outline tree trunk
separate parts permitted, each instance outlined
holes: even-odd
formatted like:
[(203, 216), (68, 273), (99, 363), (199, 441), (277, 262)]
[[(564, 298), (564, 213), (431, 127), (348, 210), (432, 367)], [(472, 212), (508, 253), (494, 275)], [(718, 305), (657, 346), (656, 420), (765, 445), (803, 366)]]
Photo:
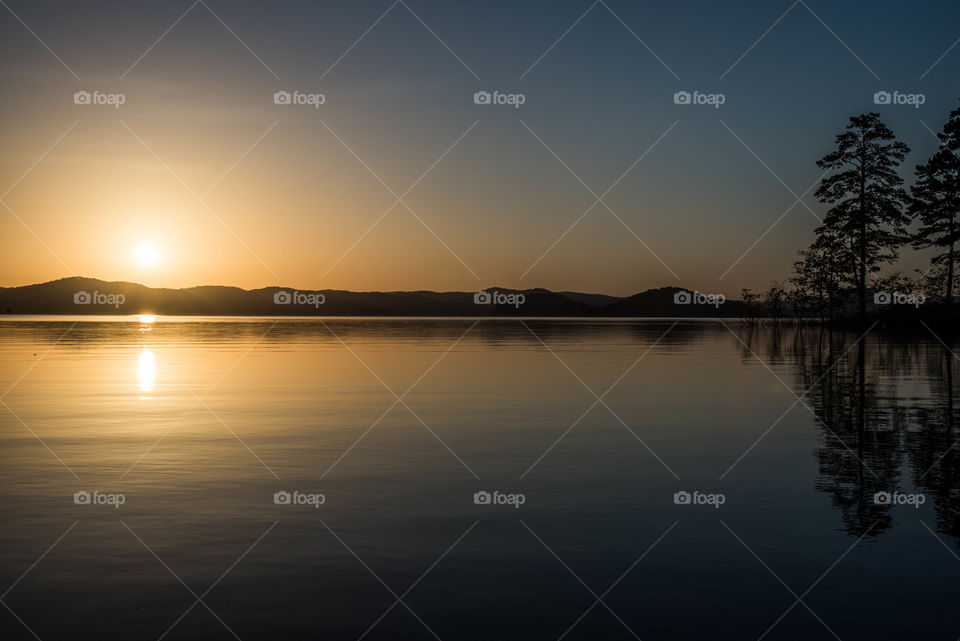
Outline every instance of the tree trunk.
[(863, 432), (866, 427), (866, 403), (865, 382), (866, 360), (866, 337), (861, 337), (858, 348), (858, 365), (857, 369), (858, 391), (858, 431)]
[(866, 268), (867, 250), (866, 246), (867, 238), (867, 218), (865, 198), (865, 177), (861, 173), (860, 199), (859, 262), (858, 286), (859, 308), (859, 316), (861, 325), (865, 325), (866, 321)]
[(858, 291), (859, 318), (862, 327), (866, 326), (866, 289), (867, 229), (866, 187), (867, 161), (862, 137), (864, 132), (861, 132), (859, 178), (859, 214), (860, 218), (859, 233), (859, 270), (857, 287)]
[(946, 310), (949, 317), (952, 310), (954, 277), (955, 245), (953, 241), (955, 230), (955, 213), (951, 211), (949, 230), (949, 238), (951, 241), (948, 252), (947, 288), (946, 289)]

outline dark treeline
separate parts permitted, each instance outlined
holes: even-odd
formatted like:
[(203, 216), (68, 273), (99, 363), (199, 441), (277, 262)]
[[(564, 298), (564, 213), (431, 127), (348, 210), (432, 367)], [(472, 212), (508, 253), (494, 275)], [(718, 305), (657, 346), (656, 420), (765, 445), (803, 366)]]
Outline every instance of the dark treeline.
[[(790, 316), (799, 320), (816, 318), (822, 323), (854, 320), (864, 324), (870, 315), (891, 318), (920, 315), (921, 304), (924, 316), (945, 321), (951, 319), (958, 275), (956, 245), (960, 237), (957, 216), (960, 205), (960, 107), (951, 112), (939, 138), (938, 150), (924, 163), (915, 167), (915, 182), (907, 191), (897, 170), (910, 150), (880, 119), (877, 112), (854, 116), (835, 140), (836, 148), (816, 163), (827, 172), (815, 194), (819, 201), (829, 207), (811, 246), (800, 251), (792, 274), (785, 282), (774, 282), (764, 293), (743, 289), (742, 299), (754, 320), (763, 316), (777, 321)], [(880, 276), (881, 268), (896, 263), (901, 248), (908, 245), (918, 249), (935, 249), (928, 268), (908, 277), (897, 271)]]

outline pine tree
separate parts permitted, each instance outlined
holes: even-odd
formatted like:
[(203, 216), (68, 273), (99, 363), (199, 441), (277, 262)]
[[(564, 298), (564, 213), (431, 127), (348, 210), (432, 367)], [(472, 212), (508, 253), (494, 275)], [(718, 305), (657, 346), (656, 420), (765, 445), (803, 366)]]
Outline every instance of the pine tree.
[(946, 267), (944, 298), (948, 311), (951, 307), (954, 294), (955, 267), (957, 258), (956, 245), (960, 239), (960, 222), (958, 218), (960, 207), (960, 159), (957, 154), (960, 144), (960, 107), (951, 113), (942, 133), (938, 134), (940, 145), (929, 161), (916, 167), (917, 182), (911, 189), (913, 197), (910, 212), (922, 223), (913, 238), (913, 246), (919, 249), (933, 247), (942, 250), (931, 258), (933, 265), (942, 265)]
[(818, 167), (835, 170), (822, 181), (815, 195), (821, 202), (831, 205), (823, 224), (817, 230), (818, 236), (829, 233), (849, 240), (853, 253), (852, 279), (856, 287), (860, 321), (866, 320), (867, 274), (878, 271), (881, 263), (896, 261), (899, 247), (910, 240), (905, 227), (911, 221), (905, 209), (910, 199), (902, 186), (903, 180), (895, 171), (909, 151), (909, 147), (896, 139), (892, 131), (880, 121), (877, 112), (853, 117), (843, 132), (836, 136), (836, 149), (817, 162)]

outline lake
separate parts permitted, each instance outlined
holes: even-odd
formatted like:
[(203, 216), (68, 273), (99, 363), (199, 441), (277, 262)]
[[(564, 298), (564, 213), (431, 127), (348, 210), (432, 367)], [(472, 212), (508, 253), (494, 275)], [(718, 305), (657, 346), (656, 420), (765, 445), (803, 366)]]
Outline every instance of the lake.
[(960, 499), (954, 342), (947, 347), (932, 333), (898, 336), (874, 328), (861, 341), (856, 333), (743, 325), (734, 321), (445, 319), (11, 318), (0, 322), (0, 466), (3, 514), (0, 538), (0, 639), (546, 639), (956, 639), (960, 634)]

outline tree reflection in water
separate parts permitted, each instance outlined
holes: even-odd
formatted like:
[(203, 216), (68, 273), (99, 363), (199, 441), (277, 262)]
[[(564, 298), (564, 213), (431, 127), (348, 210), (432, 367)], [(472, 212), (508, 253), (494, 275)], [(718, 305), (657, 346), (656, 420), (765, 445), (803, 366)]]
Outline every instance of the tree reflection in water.
[(936, 514), (936, 530), (960, 542), (960, 449), (955, 428), (958, 421), (955, 394), (954, 370), (957, 366), (957, 351), (932, 335), (886, 336), (874, 329), (858, 342), (858, 334), (825, 328), (767, 327), (746, 327), (737, 332), (747, 347), (737, 343), (742, 351), (752, 350), (774, 368), (792, 372), (790, 384), (812, 410), (820, 433), (820, 444), (815, 450), (820, 473), (815, 489), (828, 494), (841, 516), (844, 528), (850, 535), (877, 537), (893, 527), (896, 507), (875, 501), (877, 492), (923, 492)]

